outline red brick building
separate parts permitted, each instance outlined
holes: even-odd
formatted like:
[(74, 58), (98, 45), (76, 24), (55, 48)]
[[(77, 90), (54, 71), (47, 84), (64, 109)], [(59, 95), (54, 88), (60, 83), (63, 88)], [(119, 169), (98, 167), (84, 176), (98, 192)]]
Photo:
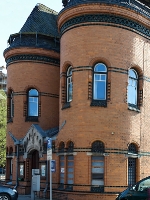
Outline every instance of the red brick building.
[(20, 193), (30, 193), (31, 181), (31, 169), (38, 168), (41, 174), (41, 194), (48, 195), (49, 187), (49, 169), (46, 150), (47, 138), (53, 138), (53, 158), (56, 162), (56, 170), (53, 174), (53, 191), (66, 195), (70, 198), (77, 200), (88, 200), (94, 199), (111, 200), (115, 199), (117, 193), (125, 188), (150, 174), (149, 127), (149, 117), (150, 109), (149, 105), (150, 93), (150, 10), (148, 1), (131, 1), (75, 0), (63, 1), (64, 8), (58, 13), (40, 4), (36, 5), (19, 33), (11, 35), (8, 41), (10, 46), (3, 52), (7, 65), (8, 114), (7, 137), (7, 180), (18, 187)]

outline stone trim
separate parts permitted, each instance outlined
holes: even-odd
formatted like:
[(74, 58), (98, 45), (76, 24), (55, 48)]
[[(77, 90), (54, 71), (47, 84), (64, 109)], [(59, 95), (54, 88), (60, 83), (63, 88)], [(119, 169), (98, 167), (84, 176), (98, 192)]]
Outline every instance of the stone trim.
[(59, 59), (55, 59), (50, 57), (37, 55), (27, 54), (22, 54), (20, 55), (12, 56), (7, 59), (6, 60), (6, 65), (7, 67), (11, 64), (18, 62), (25, 61), (31, 61), (44, 63), (48, 64), (52, 64), (58, 67), (60, 67), (60, 61)]
[[(63, 34), (67, 31), (72, 28), (75, 28), (81, 26), (99, 25), (106, 26), (112, 26), (122, 28), (135, 32), (140, 35), (145, 36), (143, 37), (149, 38), (150, 36), (150, 29), (149, 29), (145, 26), (132, 20), (124, 18), (124, 17), (112, 15), (113, 14), (97, 14), (91, 15), (87, 14), (81, 16), (75, 17), (67, 21), (62, 25), (60, 30), (61, 34)], [(86, 23), (88, 24), (85, 24)]]

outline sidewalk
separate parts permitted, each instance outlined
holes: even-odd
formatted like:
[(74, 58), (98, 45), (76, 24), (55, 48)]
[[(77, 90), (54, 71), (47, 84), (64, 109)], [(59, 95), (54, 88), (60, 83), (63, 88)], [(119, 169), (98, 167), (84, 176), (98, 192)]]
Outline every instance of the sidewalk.
[[(31, 200), (31, 195), (19, 195), (18, 198), (18, 200)], [(35, 200), (47, 200), (43, 198), (39, 198), (35, 196)]]

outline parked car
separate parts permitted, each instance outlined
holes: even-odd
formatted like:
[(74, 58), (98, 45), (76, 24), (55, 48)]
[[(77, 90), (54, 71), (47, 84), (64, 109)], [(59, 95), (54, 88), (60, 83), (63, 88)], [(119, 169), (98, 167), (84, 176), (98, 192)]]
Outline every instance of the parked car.
[(11, 188), (6, 186), (0, 185), (0, 200), (17, 200), (18, 198), (18, 191), (17, 193), (16, 189), (11, 189)]
[(150, 199), (150, 176), (149, 176), (145, 178), (136, 183), (134, 186), (130, 187), (127, 188), (127, 189), (120, 193), (116, 199), (117, 200), (146, 200)]
[(5, 169), (4, 168), (0, 168), (0, 174), (5, 174)]

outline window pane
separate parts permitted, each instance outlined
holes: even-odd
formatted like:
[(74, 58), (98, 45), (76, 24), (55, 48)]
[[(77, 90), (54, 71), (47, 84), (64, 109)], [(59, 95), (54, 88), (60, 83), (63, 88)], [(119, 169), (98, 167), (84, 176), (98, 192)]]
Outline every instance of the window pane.
[(73, 160), (74, 158), (74, 156), (68, 156), (68, 160)]
[(104, 160), (104, 157), (102, 156), (92, 156), (92, 160), (98, 160), (99, 161)]
[(137, 103), (137, 91), (135, 87), (129, 86), (128, 87), (128, 103), (130, 103), (136, 105)]
[(68, 168), (68, 172), (73, 172), (74, 171), (73, 168)]
[(137, 74), (135, 70), (131, 69), (129, 71), (129, 77), (131, 77), (137, 79)]
[(73, 180), (68, 180), (67, 184), (73, 184)]
[(38, 91), (34, 89), (31, 89), (29, 92), (29, 96), (38, 96)]
[(104, 181), (102, 180), (92, 180), (92, 185), (104, 185)]
[(94, 69), (95, 72), (107, 72), (107, 69), (105, 65), (101, 63), (100, 63), (96, 64), (96, 65)]
[(71, 66), (68, 68), (67, 75), (68, 76), (72, 75), (72, 68)]
[(68, 102), (72, 100), (72, 83), (69, 83), (68, 86)]
[(104, 166), (104, 163), (102, 162), (94, 162), (93, 161), (92, 166)]
[(92, 173), (104, 173), (104, 168), (92, 168)]
[(68, 174), (68, 179), (73, 178), (73, 174), (69, 173), (71, 174)]
[(105, 100), (106, 98), (106, 82), (104, 81), (95, 81), (94, 86), (94, 99), (101, 100)]
[(35, 97), (33, 101), (33, 99), (34, 98), (29, 98), (29, 108), (28, 112), (29, 110), (28, 115), (31, 116), (38, 116), (38, 99), (35, 99)]
[(68, 164), (68, 166), (73, 166), (74, 164), (74, 162), (69, 161)]

